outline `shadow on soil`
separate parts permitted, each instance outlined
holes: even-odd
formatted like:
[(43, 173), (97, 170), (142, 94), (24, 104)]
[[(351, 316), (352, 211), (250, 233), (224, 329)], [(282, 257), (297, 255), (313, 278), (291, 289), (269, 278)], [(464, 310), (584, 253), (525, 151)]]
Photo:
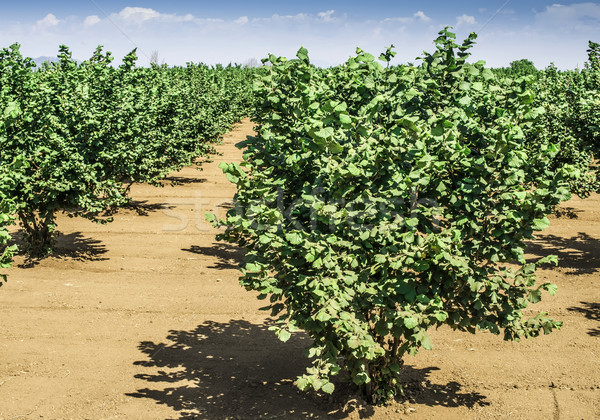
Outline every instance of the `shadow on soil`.
[(243, 264), (244, 258), (244, 251), (237, 246), (226, 243), (221, 243), (219, 242), (207, 247), (198, 246), (194, 245), (189, 248), (181, 249), (184, 251), (200, 255), (215, 257), (216, 260), (214, 264), (206, 268), (225, 269), (238, 269)]
[[(600, 303), (585, 302), (581, 301), (581, 306), (577, 307), (571, 307), (566, 309), (569, 311), (578, 312), (584, 315), (588, 319), (594, 321), (600, 322)], [(600, 337), (600, 327), (588, 329), (588, 334), (596, 337)]]
[[(294, 385), (295, 378), (303, 373), (309, 362), (303, 354), (303, 349), (311, 343), (303, 334), (296, 334), (286, 343), (280, 342), (268, 328), (270, 324), (258, 325), (242, 320), (233, 320), (226, 323), (208, 321), (191, 331), (171, 331), (164, 343), (143, 342), (138, 346), (145, 359), (134, 363), (139, 369), (136, 378), (147, 383), (146, 387), (125, 395), (136, 398), (146, 398), (171, 408), (178, 413), (178, 419), (204, 418), (209, 419), (244, 419), (248, 418), (291, 419), (322, 418), (347, 419), (352, 412), (362, 418), (368, 418), (375, 414), (375, 409), (365, 404), (353, 388), (343, 383), (336, 383), (336, 392), (331, 396), (314, 393), (301, 393)], [(461, 385), (453, 381), (445, 385), (433, 384), (426, 378), (435, 368), (417, 369), (406, 367), (406, 396), (410, 402), (434, 406), (439, 405), (449, 407), (487, 405), (484, 396), (476, 393), (460, 393)], [(381, 410), (404, 409), (402, 405), (395, 403), (392, 408), (386, 407)]]
[(407, 400), (412, 403), (423, 404), (429, 406), (458, 407), (466, 407), (471, 408), (477, 406), (489, 406), (485, 396), (476, 392), (461, 392), (462, 386), (459, 382), (452, 381), (445, 384), (433, 384), (429, 378), (430, 373), (440, 369), (436, 367), (432, 367), (417, 369), (411, 366), (405, 366), (402, 373), (405, 395)]
[(155, 212), (160, 210), (173, 208), (173, 206), (169, 206), (164, 203), (148, 203), (147, 199), (146, 201), (137, 200), (132, 200), (126, 204), (122, 206), (113, 208), (106, 211), (103, 215), (104, 217), (112, 216), (123, 210), (131, 210), (136, 212), (140, 216), (148, 216), (150, 213)]
[(234, 202), (232, 201), (228, 201), (216, 206), (219, 208), (221, 208), (227, 210), (232, 209), (234, 206)]
[(583, 232), (579, 232), (576, 236), (570, 238), (566, 238), (554, 235), (539, 235), (537, 240), (530, 242), (526, 251), (537, 256), (542, 257), (549, 255), (557, 255), (559, 262), (558, 267), (566, 269), (568, 274), (576, 275), (585, 274), (591, 274), (600, 271), (600, 240), (594, 238)]
[(78, 261), (104, 261), (109, 259), (102, 255), (107, 253), (106, 247), (102, 241), (83, 236), (82, 232), (75, 232), (67, 234), (58, 233), (56, 240), (54, 249), (52, 253), (44, 257), (38, 258), (25, 257), (25, 261), (18, 267), (25, 268), (31, 268), (37, 265), (42, 260), (48, 258), (65, 258)]
[(556, 208), (555, 213), (554, 213), (557, 218), (563, 218), (576, 219), (579, 217), (578, 214), (583, 212), (583, 210), (576, 209), (572, 207), (560, 207)]
[(164, 185), (173, 185), (171, 186), (186, 184), (194, 184), (205, 183), (207, 180), (203, 178), (188, 177), (178, 176), (169, 176), (163, 181)]

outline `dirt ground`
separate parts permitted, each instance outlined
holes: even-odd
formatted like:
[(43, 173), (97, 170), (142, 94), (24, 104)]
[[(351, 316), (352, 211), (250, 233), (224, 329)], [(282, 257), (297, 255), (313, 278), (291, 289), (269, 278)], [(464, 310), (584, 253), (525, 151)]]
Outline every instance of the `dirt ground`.
[(308, 341), (300, 334), (281, 344), (268, 329), (269, 321), (254, 293), (246, 291), (238, 284), (237, 264), (243, 256), (237, 248), (215, 241), (215, 232), (204, 220), (205, 210), (224, 214), (235, 191), (217, 167), (220, 161), (241, 161), (241, 154), (233, 145), (252, 133), (252, 124), (246, 120), (225, 137), (218, 156), (200, 172), (189, 168), (174, 175), (183, 185), (161, 188), (137, 186), (132, 191), (138, 209), (119, 210), (113, 223), (104, 226), (78, 219), (60, 218), (57, 254), (27, 267), (20, 256), (9, 273), (9, 281), (0, 290), (0, 419), (329, 419), (600, 419), (600, 198), (597, 194), (586, 200), (574, 198), (566, 204), (572, 216), (552, 220), (551, 225), (530, 248), (531, 257), (558, 253), (562, 266), (541, 272), (542, 279), (559, 284), (559, 294), (534, 306), (565, 322), (562, 330), (528, 342), (510, 343), (488, 333), (472, 335), (441, 329), (432, 333), (435, 349), (407, 359), (405, 373), (407, 402), (372, 408), (342, 389), (332, 397), (299, 393), (292, 383), (307, 365), (302, 352)]

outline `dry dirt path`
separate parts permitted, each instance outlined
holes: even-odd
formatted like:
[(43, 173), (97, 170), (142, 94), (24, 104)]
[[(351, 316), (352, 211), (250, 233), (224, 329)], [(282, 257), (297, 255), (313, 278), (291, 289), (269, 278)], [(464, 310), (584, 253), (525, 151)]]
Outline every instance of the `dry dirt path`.
[(246, 120), (225, 137), (218, 156), (200, 172), (187, 168), (176, 175), (184, 184), (160, 189), (141, 185), (131, 192), (143, 215), (133, 210), (120, 210), (113, 223), (103, 226), (61, 216), (58, 253), (29, 268), (15, 267), (9, 271), (9, 282), (0, 289), (0, 419), (230, 419), (301, 419), (305, 418), (440, 419), (514, 418), (531, 419), (600, 419), (600, 289), (600, 200), (597, 195), (585, 201), (574, 199), (567, 204), (577, 213), (578, 219), (558, 218), (531, 249), (532, 255), (543, 255), (551, 251), (561, 254), (563, 267), (542, 272), (543, 277), (559, 284), (559, 294), (538, 306), (566, 323), (562, 331), (528, 342), (506, 343), (491, 334), (466, 335), (442, 329), (432, 334), (436, 348), (407, 360), (406, 381), (411, 402), (370, 409), (355, 399), (344, 406), (340, 395), (331, 399), (297, 392), (292, 381), (304, 370), (303, 347), (307, 344), (302, 335), (280, 344), (268, 330), (266, 316), (258, 310), (262, 303), (238, 285), (236, 265), (243, 256), (236, 248), (215, 241), (215, 232), (204, 220), (205, 211), (224, 213), (235, 191), (218, 168), (220, 161), (241, 161), (241, 153), (233, 145), (252, 133), (252, 124)]

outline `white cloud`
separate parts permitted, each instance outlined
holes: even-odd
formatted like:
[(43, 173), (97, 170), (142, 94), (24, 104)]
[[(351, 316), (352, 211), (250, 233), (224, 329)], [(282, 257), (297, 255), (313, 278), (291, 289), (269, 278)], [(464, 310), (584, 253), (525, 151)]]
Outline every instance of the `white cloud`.
[(87, 16), (84, 21), (84, 26), (88, 27), (93, 26), (100, 22), (102, 20), (96, 15), (89, 15), (91, 16)]
[(458, 17), (457, 18), (456, 23), (456, 27), (458, 27), (466, 25), (475, 25), (476, 23), (474, 16), (464, 14)]
[(431, 18), (425, 15), (426, 14), (422, 11), (417, 11), (413, 16), (414, 18), (423, 22), (427, 22), (431, 21)]
[(51, 27), (56, 26), (62, 21), (58, 20), (55, 15), (51, 13), (49, 13), (42, 19), (37, 21), (36, 26), (42, 28), (47, 28)]
[(234, 19), (234, 23), (244, 25), (242, 24), (246, 24), (250, 21), (249, 20), (247, 16), (242, 16), (235, 20)]
[(182, 16), (174, 14), (164, 14), (150, 8), (136, 7), (125, 7), (115, 16), (126, 22), (132, 22), (140, 24), (149, 21), (158, 21), (174, 23), (177, 22), (189, 22), (197, 20), (193, 15), (189, 14)]
[(430, 22), (431, 18), (426, 15), (423, 11), (417, 11), (410, 17), (397, 17), (387, 18), (382, 22), (397, 22), (401, 23), (406, 24), (412, 23), (418, 21), (425, 23), (426, 22)]
[(335, 16), (335, 10), (328, 10), (320, 12), (316, 14), (302, 13), (298, 13), (294, 15), (283, 15), (275, 14), (269, 17), (264, 18), (258, 17), (251, 20), (254, 23), (281, 23), (285, 22), (287, 24), (291, 22), (298, 23), (308, 23), (306, 24), (328, 22), (326, 23), (338, 22), (338, 23), (346, 19), (346, 14), (339, 17)]
[(554, 4), (547, 7), (544, 11), (536, 13), (535, 18), (535, 22), (536, 26), (540, 27), (560, 29), (564, 31), (573, 32), (584, 31), (598, 33), (598, 28), (600, 28), (600, 4), (592, 3), (579, 3), (568, 5)]
[(144, 21), (152, 19), (158, 18), (162, 15), (160, 13), (154, 10), (149, 8), (135, 7), (126, 7), (120, 11), (118, 15), (121, 19), (128, 20), (140, 21)]
[(274, 21), (289, 20), (302, 21), (307, 20), (310, 16), (310, 15), (303, 13), (299, 13), (295, 15), (284, 15), (274, 14), (271, 18), (266, 20), (276, 20)]
[(333, 10), (329, 10), (324, 12), (319, 12), (317, 16), (322, 20), (326, 22), (330, 22), (334, 20), (336, 20), (331, 16), (336, 12)]

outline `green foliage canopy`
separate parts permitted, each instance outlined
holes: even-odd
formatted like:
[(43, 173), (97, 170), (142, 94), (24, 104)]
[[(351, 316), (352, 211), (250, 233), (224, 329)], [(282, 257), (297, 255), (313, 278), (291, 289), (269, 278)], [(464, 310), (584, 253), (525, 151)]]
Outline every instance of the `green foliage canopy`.
[[(333, 392), (332, 376), (345, 369), (372, 402), (384, 401), (399, 394), (399, 378), (404, 356), (434, 346), (426, 330), (443, 325), (462, 331), (486, 330), (510, 340), (533, 337), (561, 326), (543, 313), (527, 318), (522, 310), (541, 299), (543, 291), (556, 292), (555, 285), (535, 283), (536, 264), (524, 260), (525, 241), (549, 225), (546, 216), (555, 205), (571, 196), (566, 181), (570, 168), (546, 169), (558, 150), (551, 142), (528, 149), (524, 132), (535, 125), (544, 111), (534, 106), (530, 77), (517, 78), (509, 85), (502, 84), (483, 63), (466, 63), (475, 34), (458, 45), (448, 28), (439, 33), (434, 53), (424, 53), (421, 66), (382, 67), (372, 55), (360, 50), (343, 65), (322, 71), (311, 64), (306, 49), (300, 49), (294, 61), (270, 55), (268, 71), (255, 81), (257, 134), (239, 146), (245, 148), (244, 163), (221, 165), (229, 180), (237, 185), (235, 204), (224, 221), (207, 216), (226, 231), (220, 236), (248, 250), (241, 283), (270, 301), (267, 309), (282, 322), (275, 332), (285, 342), (295, 330), (304, 329), (315, 342), (307, 351), (314, 364), (298, 381), (299, 388)], [(390, 53), (379, 57), (388, 62)], [(554, 260), (551, 256), (537, 264)]]
[(0, 172), (10, 174), (13, 182), (4, 185), (2, 193), (14, 204), (13, 210), (25, 232), (24, 238), (29, 254), (35, 256), (43, 255), (51, 251), (57, 212), (65, 211), (71, 216), (82, 216), (95, 221), (104, 222), (111, 220), (102, 212), (128, 202), (128, 189), (135, 181), (160, 186), (169, 172), (194, 164), (214, 151), (212, 144), (235, 122), (247, 113), (252, 102), (249, 81), (250, 70), (232, 66), (211, 68), (202, 64), (170, 69), (166, 66), (137, 67), (135, 50), (123, 58), (123, 64), (117, 67), (112, 65), (113, 57), (98, 47), (90, 59), (80, 63), (74, 60), (67, 46), (60, 46), (58, 62), (45, 64), (38, 70), (30, 58), (21, 57), (18, 44), (0, 50)]

